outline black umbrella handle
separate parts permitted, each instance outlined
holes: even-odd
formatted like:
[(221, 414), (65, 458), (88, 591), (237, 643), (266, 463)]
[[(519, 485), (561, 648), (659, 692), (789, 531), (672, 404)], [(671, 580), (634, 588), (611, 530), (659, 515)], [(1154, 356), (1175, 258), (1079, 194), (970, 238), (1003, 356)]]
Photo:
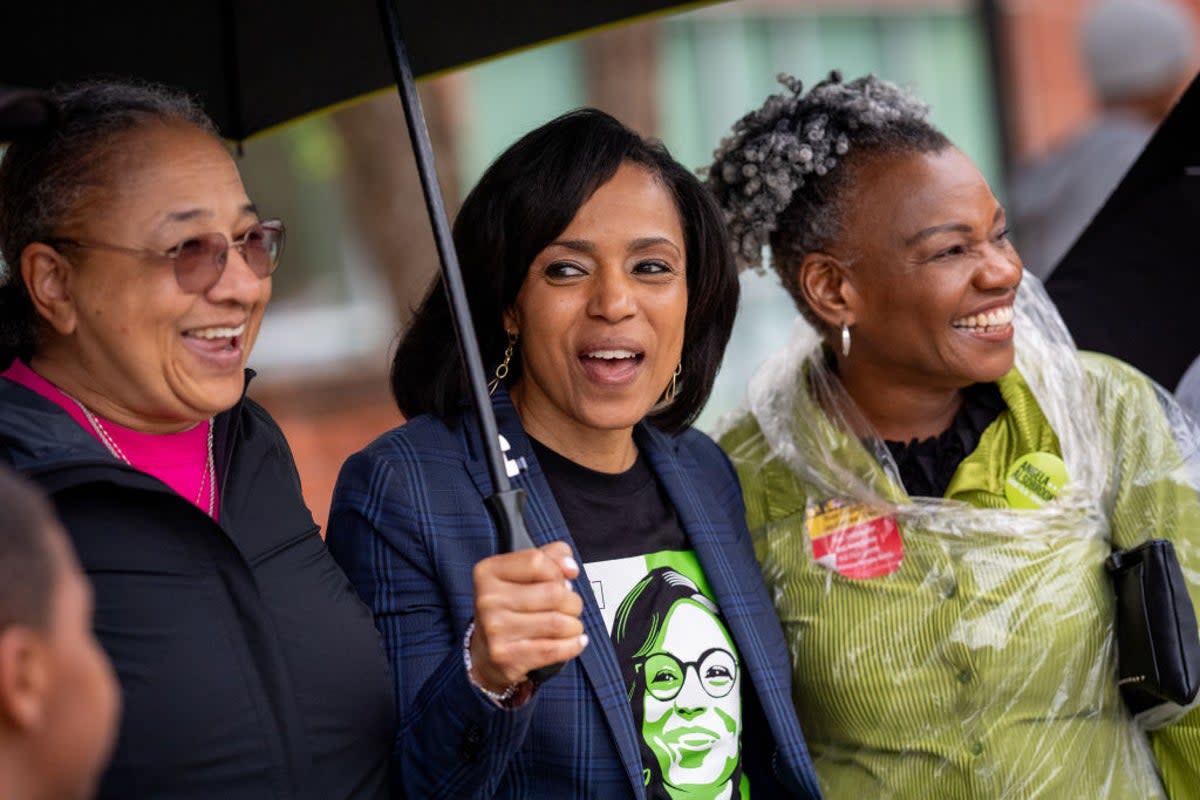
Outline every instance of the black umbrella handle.
[[(468, 303), (434, 162), (432, 146), (403, 37), (396, 0), (379, 0), (378, 5), (401, 100), (440, 260), (443, 277), (456, 333), (483, 439), (482, 443), (495, 493), (486, 502), (495, 519), (499, 534), (501, 552), (530, 548), (534, 546), (526, 528), (523, 512), (525, 493), (521, 490), (513, 490), (506, 471), (498, 431)], [(537, 683), (545, 682), (562, 668), (561, 662), (531, 671), (528, 676)]]
[(485, 501), (492, 514), (498, 529), (499, 539), (499, 548), (501, 552), (511, 552), (516, 550), (532, 548), (534, 546), (526, 527), (523, 512), (527, 496), (523, 489), (509, 489), (489, 496)]

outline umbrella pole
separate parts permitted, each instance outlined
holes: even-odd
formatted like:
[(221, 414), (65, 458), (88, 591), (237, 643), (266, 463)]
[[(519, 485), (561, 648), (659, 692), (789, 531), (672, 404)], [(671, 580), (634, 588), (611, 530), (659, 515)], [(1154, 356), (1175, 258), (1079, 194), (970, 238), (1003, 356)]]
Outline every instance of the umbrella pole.
[(379, 0), (378, 5), (389, 47), (389, 54), (405, 116), (440, 260), (442, 273), (461, 354), (464, 362), (475, 410), (478, 415), (494, 494), (486, 500), (499, 528), (502, 552), (533, 547), (523, 517), (525, 494), (522, 489), (512, 489), (499, 445), (499, 435), (459, 265), (436, 172), (431, 142), (402, 34), (396, 0)]

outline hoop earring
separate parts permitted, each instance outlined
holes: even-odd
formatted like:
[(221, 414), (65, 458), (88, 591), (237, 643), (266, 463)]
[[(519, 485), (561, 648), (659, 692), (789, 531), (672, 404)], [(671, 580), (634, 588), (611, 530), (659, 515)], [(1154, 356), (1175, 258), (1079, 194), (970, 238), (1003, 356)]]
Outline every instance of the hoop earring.
[(491, 396), (500, 384), (506, 379), (509, 373), (510, 364), (514, 351), (514, 347), (518, 340), (518, 334), (510, 332), (508, 332), (508, 344), (505, 350), (503, 360), (496, 368), (494, 372), (494, 377), (488, 384), (488, 392)]
[(847, 324), (844, 321), (841, 328), (841, 348), (843, 357), (848, 357), (851, 349), (851, 336), (849, 328)]

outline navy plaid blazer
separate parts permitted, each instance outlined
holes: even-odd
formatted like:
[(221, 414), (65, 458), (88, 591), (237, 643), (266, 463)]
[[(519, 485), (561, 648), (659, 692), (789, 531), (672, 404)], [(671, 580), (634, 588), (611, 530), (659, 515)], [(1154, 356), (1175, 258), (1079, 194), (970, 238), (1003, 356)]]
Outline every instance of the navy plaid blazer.
[[(412, 798), (645, 798), (638, 733), (615, 653), (586, 576), (575, 582), (584, 600), (583, 622), (591, 644), (519, 709), (502, 710), (470, 685), (463, 663), (463, 635), (473, 616), (472, 567), (497, 551), (497, 530), (481, 498), (492, 493), (476, 417), (468, 414), (443, 421), (425, 414), (385, 434), (345, 462), (335, 489), (328, 529), (328, 546), (374, 614), (393, 668), (399, 719), (392, 760), (392, 782), (397, 796)], [(816, 777), (790, 698), (790, 669), (782, 630), (762, 579), (745, 524), (741, 490), (727, 458), (709, 438), (693, 429), (672, 437), (643, 424), (635, 429), (636, 442), (673, 502), (741, 654), (749, 680), (744, 702), (743, 763), (754, 797), (819, 797)], [(573, 543), (507, 393), (500, 390), (493, 402), (501, 435), (510, 443), (508, 458), (525, 464), (512, 483), (529, 493), (525, 514), (530, 535), (537, 546), (557, 539)]]

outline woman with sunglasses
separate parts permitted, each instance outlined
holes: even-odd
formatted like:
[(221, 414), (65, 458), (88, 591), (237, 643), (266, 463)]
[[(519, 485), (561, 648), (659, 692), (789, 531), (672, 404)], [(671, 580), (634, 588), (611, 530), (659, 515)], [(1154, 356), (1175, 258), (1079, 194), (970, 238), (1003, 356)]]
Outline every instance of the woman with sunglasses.
[(0, 283), (0, 456), (50, 492), (94, 587), (96, 630), (116, 669), (124, 696), (124, 717), (114, 758), (100, 785), (99, 797), (336, 798), (384, 797), (394, 711), (385, 655), (368, 613), (326, 550), (302, 497), (294, 462), (279, 429), (263, 409), (245, 397), (246, 361), (259, 329), (285, 233), (280, 221), (261, 221), (231, 158), (206, 117), (184, 97), (156, 88), (94, 83), (60, 92), (61, 118), (45, 130), (13, 143), (0, 163), (0, 246), (7, 266)]

